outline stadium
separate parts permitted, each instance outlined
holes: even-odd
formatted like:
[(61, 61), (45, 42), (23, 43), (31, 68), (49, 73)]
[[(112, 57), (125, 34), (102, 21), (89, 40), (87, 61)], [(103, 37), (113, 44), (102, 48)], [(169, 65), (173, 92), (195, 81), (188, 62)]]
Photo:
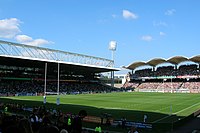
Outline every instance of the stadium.
[[(42, 118), (49, 118), (60, 130), (67, 122), (63, 119), (69, 117), (74, 118), (77, 114), (81, 116), (84, 115), (82, 129), (86, 132), (94, 132), (96, 124), (101, 124), (103, 132), (118, 132), (126, 133), (133, 125), (141, 132), (167, 132), (172, 131), (198, 116), (200, 112), (199, 91), (200, 93), (200, 55), (191, 57), (175, 56), (168, 59), (156, 58), (146, 62), (136, 62), (132, 63), (125, 68), (131, 71), (127, 74), (125, 84), (120, 88), (114, 87), (114, 71), (120, 71), (120, 68), (114, 68), (114, 61), (107, 59), (85, 55), (57, 50), (38, 47), (4, 41), (0, 41), (0, 94), (1, 98), (0, 103), (1, 116), (8, 115), (1, 118), (1, 123), (11, 122), (11, 118), (15, 117), (30, 116), (33, 112)], [(110, 73), (112, 83), (109, 85), (102, 82), (102, 73)], [(38, 127), (32, 122), (34, 132), (38, 132)], [(2, 132), (7, 130), (2, 123), (1, 126)], [(49, 110), (41, 115), (42, 110)], [(143, 67), (148, 65), (148, 69)], [(191, 62), (188, 64), (184, 62)]]

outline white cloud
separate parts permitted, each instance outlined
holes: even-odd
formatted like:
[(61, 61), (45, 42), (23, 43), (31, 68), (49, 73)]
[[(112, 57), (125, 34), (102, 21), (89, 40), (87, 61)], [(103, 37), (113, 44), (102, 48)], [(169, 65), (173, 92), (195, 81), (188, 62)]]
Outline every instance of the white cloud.
[(177, 11), (174, 9), (169, 9), (171, 10), (167, 10), (165, 13), (165, 15), (171, 16), (172, 15)]
[(167, 26), (169, 25), (165, 22), (161, 21), (158, 22), (154, 21), (153, 24), (155, 26)]
[(137, 15), (132, 12), (131, 12), (127, 10), (123, 10), (123, 17), (126, 19), (137, 19), (139, 17)]
[(163, 36), (167, 35), (163, 32), (158, 33), (161, 35), (159, 36)]
[(48, 41), (44, 39), (35, 39), (33, 40), (30, 36), (24, 35), (18, 35), (14, 38), (19, 42), (25, 44), (34, 46), (38, 46), (46, 44), (50, 44), (54, 42), (52, 42)]
[(141, 40), (150, 42), (151, 41), (153, 40), (153, 37), (149, 35), (144, 35), (146, 36), (142, 36), (141, 39)]
[(46, 39), (36, 39), (31, 41), (25, 42), (22, 43), (33, 46), (38, 46), (46, 44), (52, 44), (53, 42), (45, 40)]
[(9, 19), (4, 19), (0, 20), (0, 37), (5, 38), (9, 38), (9, 39), (14, 37), (21, 32), (20, 28), (19, 28), (21, 21), (16, 18), (11, 18)]
[(28, 42), (34, 40), (32, 38), (26, 35), (18, 35), (14, 38), (19, 42), (23, 42), (21, 43), (25, 42)]
[(25, 35), (19, 35), (19, 33), (21, 33), (20, 27), (20, 23), (22, 23), (21, 21), (16, 18), (10, 18), (8, 19), (4, 19), (0, 20), (0, 37), (3, 38), (14, 39), (18, 42), (34, 46), (37, 46), (45, 44), (49, 44), (53, 43), (53, 42), (43, 39), (33, 39), (32, 37)]

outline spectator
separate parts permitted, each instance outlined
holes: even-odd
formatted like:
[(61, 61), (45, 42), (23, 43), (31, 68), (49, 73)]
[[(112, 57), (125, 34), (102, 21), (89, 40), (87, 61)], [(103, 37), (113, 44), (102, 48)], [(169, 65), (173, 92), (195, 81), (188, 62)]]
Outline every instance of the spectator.
[(125, 126), (126, 122), (126, 118), (124, 117), (123, 116), (121, 120), (122, 122), (122, 128), (123, 128), (127, 127)]
[(82, 120), (86, 115), (87, 117), (87, 112), (84, 110), (80, 110), (78, 116), (75, 117), (72, 124), (73, 124), (72, 127), (73, 128), (72, 131), (76, 133), (81, 133), (82, 131)]
[(134, 127), (133, 125), (130, 130), (129, 129), (128, 133), (139, 133), (136, 129), (135, 125)]
[(6, 131), (2, 133), (22, 133), (17, 125), (10, 125), (12, 126), (8, 126), (5, 130)]
[(30, 117), (30, 121), (31, 121), (32, 128), (34, 132), (38, 130), (39, 128), (39, 120), (37, 114), (37, 110), (38, 109), (34, 108), (32, 113)]
[(20, 132), (21, 133), (33, 133), (30, 121), (29, 120), (24, 118), (25, 119), (21, 119), (19, 122), (19, 126), (18, 124)]
[(64, 117), (64, 116), (62, 112), (61, 111), (59, 117), (58, 115), (57, 124), (58, 128), (61, 129), (65, 128), (66, 122), (65, 124)]
[(56, 126), (52, 125), (45, 125), (41, 127), (39, 131), (39, 133), (59, 133), (59, 130)]
[(102, 131), (100, 124), (98, 124), (95, 128), (95, 132), (101, 133)]
[(68, 131), (64, 129), (63, 129), (59, 132), (62, 133), (68, 133)]

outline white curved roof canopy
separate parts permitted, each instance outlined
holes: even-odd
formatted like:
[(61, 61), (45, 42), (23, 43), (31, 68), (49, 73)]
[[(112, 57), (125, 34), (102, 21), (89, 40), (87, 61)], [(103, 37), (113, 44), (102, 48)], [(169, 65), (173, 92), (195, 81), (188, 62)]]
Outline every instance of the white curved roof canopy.
[(168, 58), (170, 59), (159, 58), (155, 58), (150, 60), (146, 62), (140, 61), (134, 62), (126, 67), (125, 68), (132, 70), (133, 70), (139, 67), (147, 65), (154, 67), (155, 67), (160, 64), (165, 63), (170, 63), (176, 65), (177, 65), (183, 62), (188, 61), (192, 61), (192, 62), (200, 64), (200, 55), (195, 55), (197, 56), (194, 56), (190, 58), (182, 56), (175, 56)]

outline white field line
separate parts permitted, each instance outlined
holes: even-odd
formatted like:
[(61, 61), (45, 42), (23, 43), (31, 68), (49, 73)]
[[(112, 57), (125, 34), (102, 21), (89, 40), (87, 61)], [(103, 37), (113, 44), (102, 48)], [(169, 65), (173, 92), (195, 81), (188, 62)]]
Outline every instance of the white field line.
[(160, 121), (169, 117), (171, 117), (171, 115), (167, 116), (166, 116), (162, 118), (152, 122), (152, 123), (156, 123)]
[(164, 110), (171, 107), (169, 106), (165, 106), (167, 107), (164, 107), (160, 109), (156, 110), (156, 112), (161, 112), (159, 111)]
[[(166, 109), (170, 109), (170, 106), (167, 106), (157, 110), (156, 111), (156, 112), (161, 111)], [(180, 105), (186, 102), (183, 102), (175, 105)], [(185, 109), (190, 108), (188, 107), (183, 109), (184, 111), (184, 109), (187, 110)], [(182, 110), (180, 110), (180, 111), (178, 111), (179, 114), (180, 112), (181, 111), (182, 112)], [(196, 106), (194, 105), (196, 104), (192, 105), (190, 106)], [(177, 112), (175, 113), (172, 114), (177, 114)]]
[[(174, 113), (171, 114), (176, 114), (180, 113), (184, 111), (197, 105), (200, 104), (200, 102), (197, 103), (192, 105), (188, 107)], [(153, 123), (155, 123), (167, 118), (171, 117), (171, 115), (167, 116), (166, 116), (162, 118), (152, 122)]]
[(197, 105), (200, 104), (200, 102), (197, 103), (192, 105), (188, 107), (174, 113), (172, 114), (177, 114), (182, 112)]

